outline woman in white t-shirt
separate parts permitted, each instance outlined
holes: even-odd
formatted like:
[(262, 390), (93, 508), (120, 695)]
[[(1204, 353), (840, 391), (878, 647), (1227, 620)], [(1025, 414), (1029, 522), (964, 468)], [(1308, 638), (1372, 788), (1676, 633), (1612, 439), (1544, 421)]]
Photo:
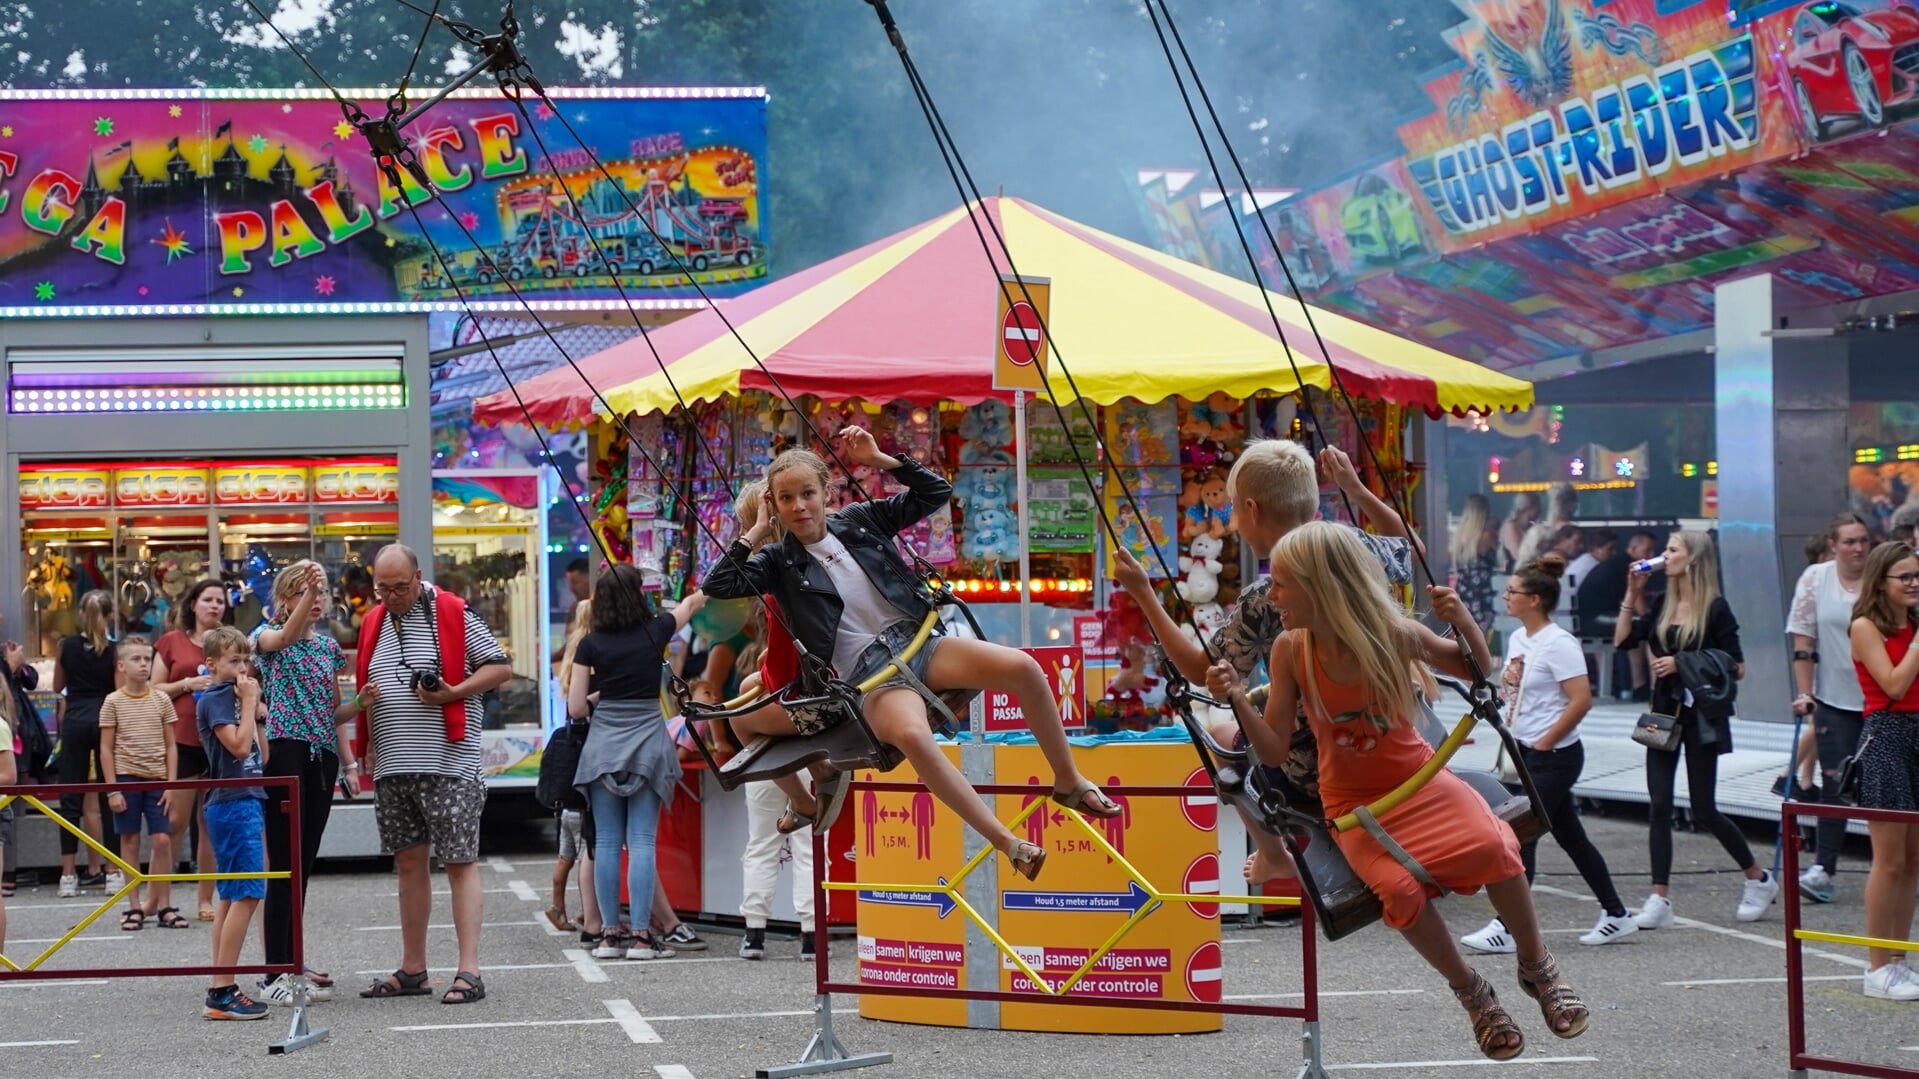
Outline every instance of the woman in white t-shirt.
[[(1798, 693), (1792, 706), (1796, 715), (1811, 719), (1823, 787), (1831, 789), (1844, 759), (1856, 753), (1864, 725), (1864, 695), (1852, 663), (1850, 628), (1868, 553), (1872, 545), (1867, 527), (1858, 516), (1848, 513), (1833, 519), (1825, 535), (1832, 560), (1808, 566), (1797, 584), (1786, 624), (1792, 641), (1792, 670)], [(1815, 858), (1798, 880), (1802, 897), (1824, 904), (1833, 900), (1833, 880), (1846, 831), (1846, 820), (1822, 818), (1817, 823)]]
[[(1638, 927), (1626, 912), (1603, 857), (1583, 829), (1572, 789), (1583, 771), (1584, 752), (1577, 728), (1592, 705), (1592, 689), (1579, 640), (1549, 617), (1557, 606), (1567, 562), (1558, 554), (1546, 554), (1518, 569), (1504, 593), (1506, 612), (1523, 626), (1508, 638), (1503, 680), (1506, 699), (1511, 706), (1509, 723), (1552, 825), (1551, 833), (1572, 860), (1603, 909), (1593, 929), (1579, 938), (1584, 945), (1604, 945), (1635, 933)], [(1516, 946), (1501, 920), (1496, 916), (1484, 929), (1460, 938), (1465, 946), (1484, 953), (1512, 953)], [(1535, 877), (1537, 839), (1522, 844), (1521, 853), (1528, 881)]]

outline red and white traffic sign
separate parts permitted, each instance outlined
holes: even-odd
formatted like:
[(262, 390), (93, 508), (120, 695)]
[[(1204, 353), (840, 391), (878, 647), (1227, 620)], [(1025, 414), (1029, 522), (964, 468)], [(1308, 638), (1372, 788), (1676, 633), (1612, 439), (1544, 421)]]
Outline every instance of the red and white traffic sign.
[(1204, 788), (1182, 796), (1180, 803), (1182, 813), (1191, 825), (1201, 831), (1212, 831), (1217, 827), (1218, 813), (1218, 796), (1209, 776), (1204, 768), (1196, 768), (1184, 781), (1182, 786)]
[[(1209, 852), (1197, 857), (1183, 875), (1181, 892), (1190, 895), (1217, 895), (1220, 891), (1220, 865), (1217, 855)], [(1197, 916), (1209, 920), (1218, 917), (1218, 903), (1189, 903), (1189, 909)]]
[(1002, 321), (1003, 348), (1008, 359), (1016, 365), (1023, 367), (1031, 365), (1044, 350), (1042, 320), (1031, 304), (1022, 300), (1012, 303)]
[(1223, 952), (1218, 942), (1206, 941), (1194, 950), (1185, 967), (1184, 983), (1191, 1000), (1209, 1003), (1218, 1003), (1222, 998), (1223, 976)]

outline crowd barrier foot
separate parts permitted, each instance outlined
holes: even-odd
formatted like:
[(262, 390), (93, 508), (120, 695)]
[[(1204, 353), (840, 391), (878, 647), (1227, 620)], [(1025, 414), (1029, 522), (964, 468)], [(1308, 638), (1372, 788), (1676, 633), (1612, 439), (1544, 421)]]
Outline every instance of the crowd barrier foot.
[(1322, 1061), (1322, 1038), (1318, 1021), (1307, 1021), (1302, 1024), (1302, 1046), (1304, 1061), (1295, 1079), (1331, 1079)]
[(818, 1074), (851, 1070), (891, 1063), (894, 1056), (889, 1052), (853, 1055), (849, 1053), (834, 1033), (831, 998), (830, 994), (821, 994), (816, 997), (815, 1012), (815, 1032), (798, 1061), (790, 1064), (777, 1065), (757, 1070), (756, 1079), (781, 1079), (785, 1077)]
[(268, 1046), (268, 1055), (286, 1055), (311, 1046), (328, 1038), (330, 1031), (326, 1028), (312, 1029), (309, 1024), (307, 1012), (309, 1005), (309, 983), (303, 978), (295, 978), (294, 1001), (288, 1035), (283, 1041)]

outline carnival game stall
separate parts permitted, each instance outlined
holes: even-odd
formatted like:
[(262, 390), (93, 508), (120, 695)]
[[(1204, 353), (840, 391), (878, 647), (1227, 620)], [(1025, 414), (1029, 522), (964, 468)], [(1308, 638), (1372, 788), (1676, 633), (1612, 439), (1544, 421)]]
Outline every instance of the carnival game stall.
[[(1024, 459), (1012, 395), (993, 387), (998, 267), (988, 266), (964, 211), (954, 211), (604, 351), (561, 369), (477, 401), (473, 415), (482, 424), (534, 422), (553, 429), (586, 427), (591, 435), (592, 511), (609, 551), (640, 566), (663, 595), (677, 596), (704, 577), (734, 533), (732, 498), (780, 449), (827, 440), (850, 422), (871, 428), (887, 451), (913, 456), (953, 478), (954, 504), (904, 537), (969, 602), (989, 637), (1035, 649), (1062, 688), (1062, 713), (1104, 729), (1160, 723), (1142, 655), (1127, 656), (1102, 616), (1111, 564), (1102, 512), (1201, 634), (1214, 632), (1262, 553), (1242, 550), (1225, 493), (1225, 474), (1248, 438), (1291, 437), (1345, 448), (1375, 491), (1410, 489), (1422, 468), (1403, 453), (1412, 415), (1528, 407), (1531, 386), (1291, 300), (1093, 229), (1016, 198), (990, 198), (980, 208), (1005, 235), (1022, 274), (1050, 278), (1050, 392), (1025, 406)], [(736, 895), (743, 811), (708, 784), (696, 792), (689, 784), (662, 827), (662, 871), (678, 907), (727, 914)], [(838, 499), (891, 494), (890, 478), (858, 472), (839, 485)], [(828, 848), (852, 850), (851, 821), (842, 820)], [(1321, 507), (1331, 517), (1347, 513), (1330, 483)], [(732, 635), (738, 619), (715, 615), (707, 634)], [(1291, 363), (1265, 308), (1269, 299), (1285, 327)], [(1352, 410), (1336, 404), (1335, 377), (1357, 400)], [(1026, 528), (1020, 529), (1020, 467), (1025, 466)], [(1100, 442), (1112, 457), (1102, 472)]]

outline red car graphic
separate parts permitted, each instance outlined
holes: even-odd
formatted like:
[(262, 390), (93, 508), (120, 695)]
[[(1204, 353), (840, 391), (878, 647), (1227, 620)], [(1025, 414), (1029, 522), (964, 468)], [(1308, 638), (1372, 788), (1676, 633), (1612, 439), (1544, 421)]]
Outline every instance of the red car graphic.
[(1820, 0), (1802, 7), (1793, 20), (1785, 61), (1802, 124), (1813, 139), (1825, 138), (1833, 120), (1855, 120), (1866, 127), (1879, 127), (1885, 120), (1887, 107), (1912, 100), (1919, 92), (1919, 12), (1902, 4), (1869, 11), (1841, 0)]

